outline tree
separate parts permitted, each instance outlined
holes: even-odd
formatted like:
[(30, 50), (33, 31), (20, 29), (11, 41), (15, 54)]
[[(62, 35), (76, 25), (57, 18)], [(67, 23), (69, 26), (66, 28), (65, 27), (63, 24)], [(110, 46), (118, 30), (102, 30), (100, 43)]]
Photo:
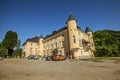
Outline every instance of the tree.
[(4, 46), (0, 45), (0, 57), (5, 57), (6, 55), (7, 50)]
[(93, 37), (94, 35), (94, 41), (96, 50), (95, 55), (96, 56), (111, 56), (109, 57), (116, 56), (120, 56), (120, 48), (119, 50), (120, 42), (120, 32), (118, 31), (104, 30), (100, 31), (98, 31), (94, 32)]
[(3, 40), (2, 44), (7, 50), (7, 55), (10, 56), (12, 55), (13, 49), (16, 45), (17, 43), (18, 37), (16, 32), (11, 31), (7, 31), (7, 32), (4, 39)]
[(21, 44), (21, 40), (19, 38), (18, 42), (17, 40), (16, 49), (20, 49)]
[(20, 38), (17, 42), (16, 47), (14, 51), (12, 56), (14, 57), (18, 57), (21, 58), (22, 56), (22, 48), (20, 48), (21, 46), (21, 41)]
[(22, 56), (22, 49), (18, 48), (20, 49), (16, 49), (13, 53), (12, 56), (17, 58), (17, 57), (21, 58)]

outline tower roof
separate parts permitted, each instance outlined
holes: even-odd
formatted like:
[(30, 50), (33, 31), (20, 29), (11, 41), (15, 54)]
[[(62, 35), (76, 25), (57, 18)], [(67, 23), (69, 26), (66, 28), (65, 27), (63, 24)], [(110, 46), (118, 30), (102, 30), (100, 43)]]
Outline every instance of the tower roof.
[(41, 32), (40, 38), (43, 38), (43, 36)]
[(92, 32), (90, 28), (87, 26), (85, 32)]
[(70, 13), (68, 18), (67, 21), (69, 21), (73, 20), (77, 21), (77, 19)]

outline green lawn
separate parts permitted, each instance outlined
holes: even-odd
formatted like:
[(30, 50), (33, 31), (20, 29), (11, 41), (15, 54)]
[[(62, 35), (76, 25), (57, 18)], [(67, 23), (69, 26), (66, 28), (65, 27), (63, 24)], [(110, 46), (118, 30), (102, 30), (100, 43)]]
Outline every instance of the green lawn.
[(96, 58), (83, 59), (80, 60), (86, 61), (99, 62), (104, 62), (106, 60), (111, 60), (112, 62), (112, 60), (116, 63), (120, 63), (120, 57), (94, 57)]

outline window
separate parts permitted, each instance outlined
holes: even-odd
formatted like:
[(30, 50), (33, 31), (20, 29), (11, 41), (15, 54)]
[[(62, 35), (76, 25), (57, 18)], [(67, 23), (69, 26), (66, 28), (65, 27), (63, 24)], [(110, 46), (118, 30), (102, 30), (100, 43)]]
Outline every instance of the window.
[(64, 37), (64, 34), (62, 34), (62, 37)]
[(30, 48), (30, 52), (32, 52), (32, 48)]
[(50, 49), (52, 49), (52, 43), (50, 46)]
[(46, 50), (48, 50), (48, 46), (47, 45)]
[(55, 44), (53, 45), (54, 49), (56, 49), (56, 45)]
[(39, 48), (36, 48), (36, 52), (40, 51), (39, 50)]
[(74, 35), (73, 38), (73, 42), (76, 43), (76, 40)]
[(37, 47), (36, 50), (37, 52)]
[(50, 47), (48, 44), (48, 51)]
[(45, 46), (43, 48), (45, 51)]
[(53, 44), (51, 44), (50, 47), (50, 49), (53, 49)]
[(31, 45), (32, 47), (32, 42)]
[(54, 48), (57, 49), (57, 43), (55, 43)]
[(80, 53), (82, 57), (83, 55), (83, 53), (81, 49)]
[(61, 41), (61, 47), (64, 47), (64, 41)]
[(45, 49), (46, 47), (46, 50), (48, 50), (48, 46), (46, 45)]
[(79, 47), (83, 46), (82, 45), (82, 40), (79, 40)]

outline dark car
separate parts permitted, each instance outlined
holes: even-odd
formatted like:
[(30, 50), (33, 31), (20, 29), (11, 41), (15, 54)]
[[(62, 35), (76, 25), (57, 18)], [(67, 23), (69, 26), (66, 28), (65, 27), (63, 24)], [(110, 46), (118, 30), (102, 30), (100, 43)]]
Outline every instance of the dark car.
[(34, 57), (34, 60), (38, 60), (39, 58), (38, 54), (37, 56), (36, 54)]
[(39, 59), (39, 56), (37, 55), (30, 55), (29, 54), (28, 59), (32, 59), (37, 60)]
[(29, 54), (28, 59), (34, 59), (34, 55), (30, 55)]
[(47, 56), (46, 59), (46, 61), (52, 61), (53, 60), (53, 56)]

